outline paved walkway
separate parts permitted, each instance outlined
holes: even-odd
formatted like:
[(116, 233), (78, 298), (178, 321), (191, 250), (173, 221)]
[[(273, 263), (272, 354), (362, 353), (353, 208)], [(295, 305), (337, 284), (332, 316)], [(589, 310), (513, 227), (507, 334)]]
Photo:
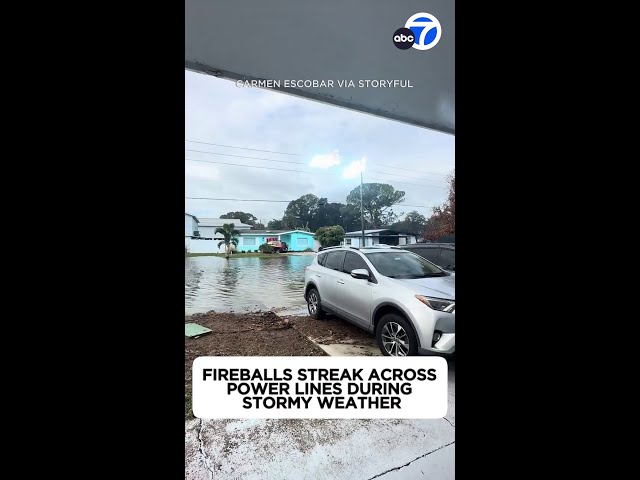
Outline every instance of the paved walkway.
[(325, 479), (340, 480), (379, 479), (388, 480), (424, 478), (435, 480), (454, 480), (455, 418), (455, 364), (449, 363), (449, 409), (446, 418), (433, 420), (193, 420), (185, 423), (185, 479)]

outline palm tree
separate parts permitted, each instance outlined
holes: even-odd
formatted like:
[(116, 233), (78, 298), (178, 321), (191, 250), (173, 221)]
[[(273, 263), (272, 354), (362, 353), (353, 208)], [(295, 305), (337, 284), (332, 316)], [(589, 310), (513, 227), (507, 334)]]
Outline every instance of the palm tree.
[(224, 239), (218, 243), (218, 248), (224, 244), (225, 248), (226, 258), (228, 259), (231, 253), (231, 244), (233, 247), (237, 247), (239, 240), (238, 236), (241, 235), (239, 231), (235, 230), (235, 227), (233, 223), (230, 224), (223, 224), (223, 226), (216, 229), (214, 233), (223, 235)]

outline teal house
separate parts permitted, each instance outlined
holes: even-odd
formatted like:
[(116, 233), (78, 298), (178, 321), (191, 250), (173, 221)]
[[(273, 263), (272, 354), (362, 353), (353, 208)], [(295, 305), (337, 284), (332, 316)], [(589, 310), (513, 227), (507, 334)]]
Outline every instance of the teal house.
[(289, 251), (303, 251), (307, 249), (311, 249), (318, 252), (319, 243), (314, 238), (314, 233), (300, 230), (293, 230), (289, 231), (281, 230), (242, 230), (239, 238), (239, 242), (235, 251), (245, 252), (258, 250), (259, 246), (272, 240), (277, 240), (286, 243)]

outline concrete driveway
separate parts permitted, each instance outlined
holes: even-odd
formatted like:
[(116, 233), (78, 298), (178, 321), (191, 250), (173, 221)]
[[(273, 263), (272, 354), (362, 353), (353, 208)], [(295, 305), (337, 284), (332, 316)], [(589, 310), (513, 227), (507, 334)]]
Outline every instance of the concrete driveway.
[(384, 480), (426, 478), (438, 480), (454, 480), (455, 416), (455, 361), (449, 361), (449, 409), (446, 418), (433, 420), (193, 420), (185, 423), (185, 479), (303, 479), (362, 480), (375, 478)]

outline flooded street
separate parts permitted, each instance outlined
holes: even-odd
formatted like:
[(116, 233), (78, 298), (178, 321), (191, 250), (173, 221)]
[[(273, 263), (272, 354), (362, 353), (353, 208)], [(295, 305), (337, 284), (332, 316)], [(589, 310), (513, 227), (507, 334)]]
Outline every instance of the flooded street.
[(315, 255), (274, 255), (274, 258), (239, 258), (227, 260), (219, 257), (207, 256), (185, 258), (185, 314), (201, 313), (213, 310), (221, 312), (236, 310), (261, 304), (268, 308), (301, 306), (306, 305), (303, 296), (305, 267), (313, 261)]

